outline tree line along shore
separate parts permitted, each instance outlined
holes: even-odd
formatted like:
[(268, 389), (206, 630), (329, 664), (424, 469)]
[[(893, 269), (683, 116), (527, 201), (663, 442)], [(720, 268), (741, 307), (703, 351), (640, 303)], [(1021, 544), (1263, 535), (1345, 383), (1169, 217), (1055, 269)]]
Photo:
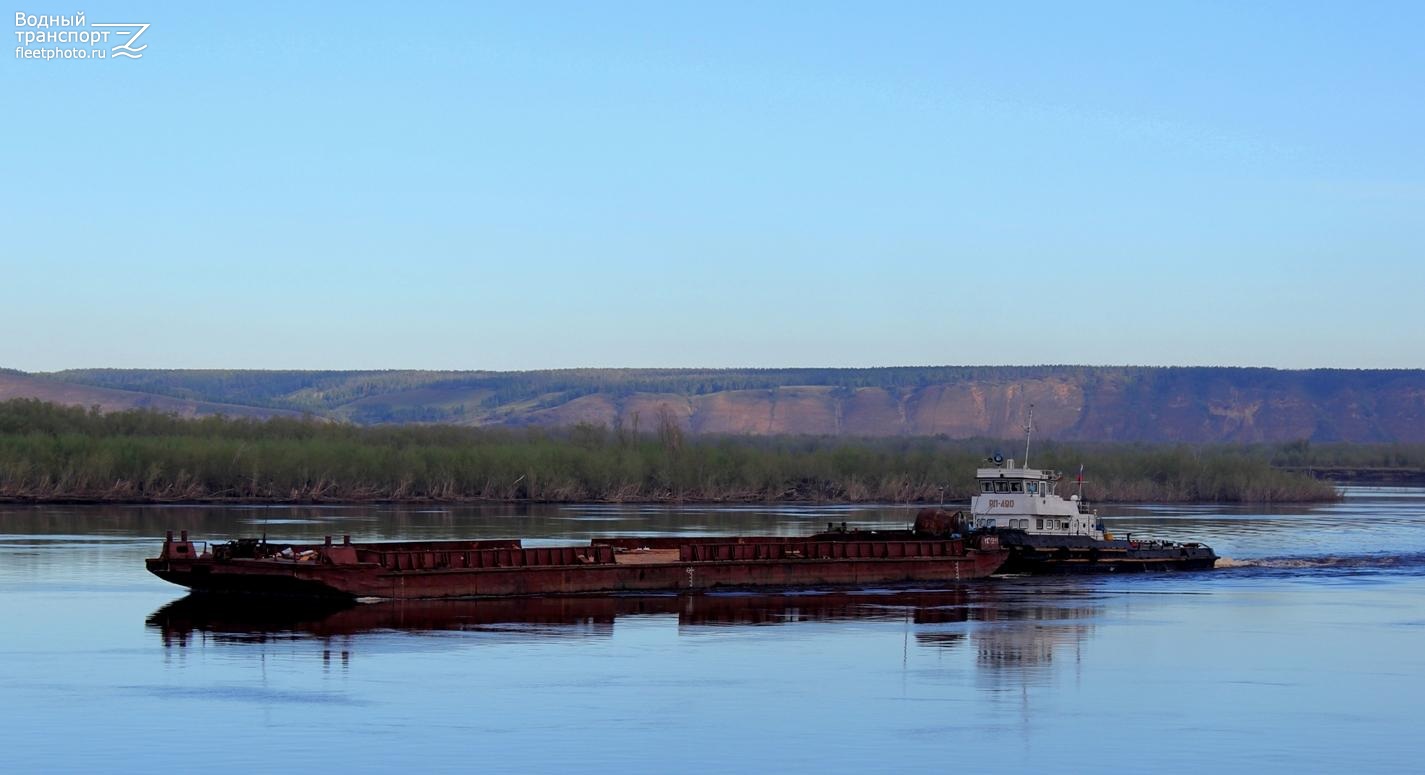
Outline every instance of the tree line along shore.
[[(990, 453), (1021, 457), (1022, 442), (931, 438), (691, 437), (665, 417), (649, 432), (585, 425), (558, 430), (417, 425), (363, 427), (311, 419), (188, 419), (146, 410), (107, 413), (25, 399), (0, 402), (0, 499), (13, 501), (194, 502), (536, 501), (541, 502), (766, 502), (770, 501), (927, 503), (965, 501), (972, 495), (974, 472)], [(1045, 442), (1031, 449), (1034, 467), (1063, 470), (1068, 488), (1083, 464), (1086, 499), (1109, 502), (1305, 502), (1337, 499), (1336, 487), (1312, 475), (1312, 469), (1382, 468), (1425, 471), (1425, 445), (1341, 445), (1297, 443), (1236, 446)]]

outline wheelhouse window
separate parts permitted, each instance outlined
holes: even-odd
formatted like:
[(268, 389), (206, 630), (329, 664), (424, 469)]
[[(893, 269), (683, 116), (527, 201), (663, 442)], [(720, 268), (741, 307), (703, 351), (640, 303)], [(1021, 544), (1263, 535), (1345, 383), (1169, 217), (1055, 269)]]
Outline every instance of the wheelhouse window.
[(1042, 530), (1044, 527), (1044, 519), (1040, 518), (1036, 520), (1036, 528)]
[(1022, 492), (1022, 483), (1018, 482), (1013, 482), (1011, 486), (1013, 492)]
[(1028, 482), (1025, 486), (1027, 492), (1034, 495), (1037, 491), (1037, 484), (1033, 482)]
[(981, 484), (981, 491), (985, 493), (993, 492), (993, 483), (988, 481), (982, 481)]

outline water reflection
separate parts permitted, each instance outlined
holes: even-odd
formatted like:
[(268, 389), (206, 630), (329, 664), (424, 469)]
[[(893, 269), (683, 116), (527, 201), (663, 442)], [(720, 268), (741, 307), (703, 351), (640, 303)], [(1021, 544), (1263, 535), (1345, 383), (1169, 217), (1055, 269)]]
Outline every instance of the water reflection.
[(1425, 493), (1361, 491), (1336, 504), (1271, 509), (1206, 505), (1103, 509), (1117, 530), (1201, 538), (1235, 561), (1217, 572), (1068, 579), (1001, 578), (935, 589), (830, 590), (815, 593), (413, 602), (322, 608), (188, 598), (143, 570), (166, 528), (216, 540), (262, 532), (297, 542), (350, 533), (356, 540), (509, 537), (568, 543), (608, 534), (795, 533), (843, 520), (862, 526), (904, 520), (904, 507), (562, 507), (0, 507), (0, 694), (12, 708), (4, 733), (6, 771), (137, 771), (154, 761), (155, 722), (186, 751), (212, 752), (210, 770), (265, 770), (298, 762), (355, 772), (417, 762), (427, 769), (569, 769), (623, 771), (671, 763), (688, 770), (925, 770), (950, 763), (972, 771), (1088, 771), (1104, 767), (1106, 746), (1128, 740), (1149, 768), (1185, 769), (1210, 759), (1218, 770), (1418, 770), (1417, 722), (1425, 655), (1420, 647), (1425, 603)]
[(760, 594), (724, 593), (681, 595), (559, 596), (484, 600), (428, 600), (345, 603), (279, 602), (191, 595), (165, 605), (147, 618), (148, 626), (160, 632), (166, 646), (185, 646), (193, 633), (208, 633), (219, 641), (248, 642), (277, 636), (323, 638), (387, 631), (426, 632), (449, 631), (517, 631), (553, 637), (609, 635), (620, 617), (653, 616), (676, 617), (677, 628), (775, 625), (857, 619), (874, 620), (969, 621), (969, 593), (964, 589), (942, 590), (878, 590)]
[(105, 536), (160, 537), (168, 530), (188, 530), (193, 536), (216, 541), (264, 534), (290, 541), (318, 539), (327, 534), (350, 534), (358, 540), (418, 540), (449, 537), (470, 538), (576, 539), (624, 533), (685, 535), (749, 533), (798, 534), (822, 528), (828, 522), (843, 522), (859, 527), (906, 526), (914, 519), (914, 507), (898, 506), (775, 505), (763, 506), (507, 503), (425, 507), (385, 504), (315, 506), (149, 505), (89, 506), (19, 506), (0, 503), (0, 541), (27, 539), (42, 535), (47, 540), (103, 540)]
[(1092, 632), (1091, 622), (1103, 612), (1094, 591), (1071, 580), (1036, 581), (1006, 584), (978, 583), (943, 589), (879, 589), (778, 593), (717, 593), (662, 595), (578, 596), (480, 600), (381, 601), (364, 603), (283, 601), (191, 595), (168, 603), (146, 617), (147, 627), (158, 634), (165, 649), (183, 649), (199, 643), (247, 645), (289, 640), (323, 643), (325, 659), (338, 649), (343, 661), (361, 648), (362, 638), (387, 633), (426, 634), (455, 632), (493, 634), (501, 640), (611, 637), (619, 621), (632, 618), (665, 620), (682, 636), (698, 635), (712, 628), (745, 628), (835, 622), (874, 622), (902, 627), (916, 645), (930, 649), (960, 649), (971, 644), (978, 667), (1017, 675), (1050, 665), (1064, 647), (1080, 648)]

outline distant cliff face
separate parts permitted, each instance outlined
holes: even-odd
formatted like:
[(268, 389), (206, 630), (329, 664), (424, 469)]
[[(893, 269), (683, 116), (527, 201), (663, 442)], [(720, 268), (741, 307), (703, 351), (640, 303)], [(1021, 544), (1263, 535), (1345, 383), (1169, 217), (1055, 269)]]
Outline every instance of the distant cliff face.
[(1249, 442), (1306, 439), (1317, 441), (1425, 441), (1425, 374), (1413, 373), (1376, 381), (1341, 377), (1312, 380), (1303, 372), (1282, 372), (1262, 380), (1202, 368), (1192, 375), (1170, 373), (1144, 378), (1104, 369), (1085, 379), (1062, 377), (1015, 380), (989, 380), (901, 389), (802, 386), (728, 391), (706, 395), (634, 394), (620, 401), (603, 394), (587, 395), (516, 419), (539, 425), (564, 425), (580, 422), (631, 425), (636, 414), (645, 429), (666, 409), (688, 430), (698, 433), (861, 435), (944, 435), (950, 437), (1013, 438), (1022, 435), (1028, 405), (1033, 404), (1037, 435), (1065, 440), (1171, 442)]
[(578, 370), (543, 372), (252, 372), (100, 370), (29, 376), (10, 371), (0, 383), (0, 397), (31, 396), (64, 403), (101, 404), (106, 410), (137, 406), (261, 416), (299, 411), (361, 423), (438, 422), (471, 425), (567, 425), (589, 423), (651, 430), (668, 417), (690, 432), (707, 434), (926, 435), (1005, 438), (1020, 437), (1028, 405), (1033, 404), (1037, 435), (1056, 439), (1153, 442), (1378, 441), (1425, 442), (1425, 370), (1378, 371), (1099, 367), (943, 367), (876, 369), (737, 370)]

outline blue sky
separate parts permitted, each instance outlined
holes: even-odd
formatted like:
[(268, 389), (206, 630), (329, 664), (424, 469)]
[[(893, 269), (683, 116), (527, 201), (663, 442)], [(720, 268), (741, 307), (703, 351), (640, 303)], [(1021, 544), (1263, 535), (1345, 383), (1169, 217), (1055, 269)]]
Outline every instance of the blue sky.
[(96, 366), (198, 368), (549, 368), (587, 366), (837, 366), (1066, 363), (1425, 367), (1425, 10), (1421, 3), (896, 3), (512, 3), (291, 5), (247, 3), (24, 4), (6, 13), (68, 14), (83, 7), (88, 22), (149, 22), (142, 60), (46, 61), (0, 57), (0, 366), (37, 370)]

